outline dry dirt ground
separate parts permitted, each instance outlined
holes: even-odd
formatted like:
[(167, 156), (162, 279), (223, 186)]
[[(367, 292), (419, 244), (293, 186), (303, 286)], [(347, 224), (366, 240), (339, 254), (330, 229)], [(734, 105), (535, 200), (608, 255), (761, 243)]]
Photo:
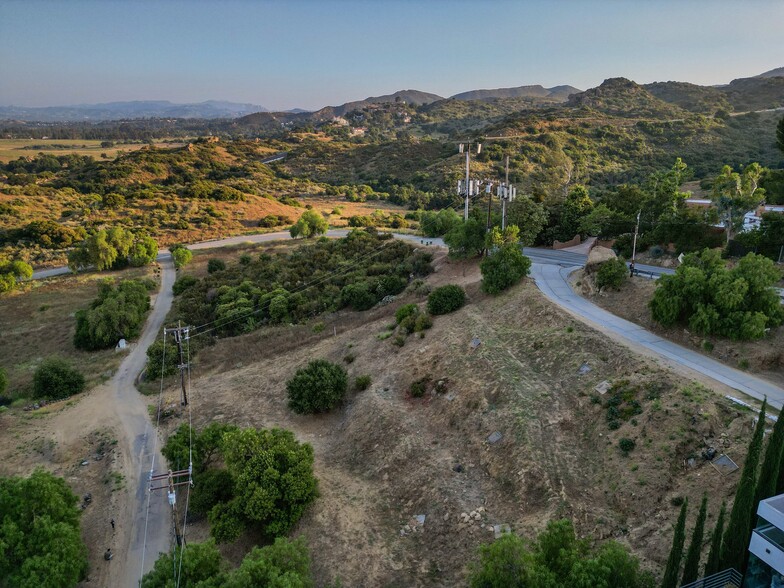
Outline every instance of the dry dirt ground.
[[(719, 337), (703, 337), (690, 332), (682, 327), (666, 328), (653, 321), (647, 303), (652, 298), (656, 285), (654, 281), (641, 277), (636, 277), (626, 282), (621, 291), (608, 290), (597, 294), (591, 289), (589, 297), (592, 302), (614, 314), (635, 323), (660, 336), (716, 359), (730, 366), (745, 369), (780, 386), (784, 385), (784, 326), (777, 329), (764, 339), (755, 341), (734, 341)], [(585, 280), (581, 270), (572, 275), (572, 285), (581, 284), (575, 288), (585, 295), (587, 290), (582, 287)]]
[[(314, 447), (321, 495), (294, 530), (308, 541), (318, 586), (340, 577), (344, 586), (462, 586), (478, 546), (495, 538), (491, 525), (504, 524), (530, 538), (552, 518), (572, 518), (580, 533), (598, 538), (614, 537), (628, 545), (648, 567), (660, 573), (668, 555), (679, 498), (686, 497), (695, 505), (705, 491), (709, 496), (710, 528), (722, 501), (732, 497), (738, 474), (722, 475), (700, 455), (710, 445), (742, 464), (754, 415), (730, 405), (713, 391), (667, 371), (558, 311), (529, 280), (496, 298), (480, 293), (477, 264), (453, 263), (439, 255), (429, 284), (460, 283), (467, 288), (469, 303), (456, 313), (439, 317), (423, 339), (411, 334), (402, 348), (380, 338), (401, 303), (424, 302), (424, 295), (406, 294), (390, 305), (363, 313), (343, 312), (322, 318), (327, 328), (316, 334), (310, 325), (265, 329), (240, 337), (221, 340), (201, 350), (193, 362), (191, 404), (197, 428), (217, 420), (245, 427), (285, 427)], [(351, 376), (371, 374), (373, 384), (364, 392), (351, 392), (342, 408), (324, 416), (297, 416), (286, 408), (285, 382), (313, 357), (345, 364)], [(609, 392), (603, 396), (593, 390), (604, 379), (625, 387), (617, 430), (609, 429), (607, 417)], [(415, 399), (408, 393), (411, 383), (423, 377), (445, 382), (446, 391)], [(257, 538), (249, 535), (223, 551), (236, 564)], [(208, 524), (190, 517), (187, 532), (192, 542), (207, 537)], [(177, 388), (174, 379), (165, 387), (168, 404), (176, 407)], [(625, 456), (617, 446), (621, 437), (634, 440), (637, 447)], [(176, 413), (165, 425), (170, 432), (187, 416)], [(502, 437), (494, 444), (487, 439), (497, 431)], [(482, 342), (475, 350), (470, 343), (474, 336)], [(689, 529), (696, 515), (695, 507), (688, 518)], [(417, 524), (416, 515), (426, 515), (424, 524)], [(581, 375), (583, 363), (591, 370)]]

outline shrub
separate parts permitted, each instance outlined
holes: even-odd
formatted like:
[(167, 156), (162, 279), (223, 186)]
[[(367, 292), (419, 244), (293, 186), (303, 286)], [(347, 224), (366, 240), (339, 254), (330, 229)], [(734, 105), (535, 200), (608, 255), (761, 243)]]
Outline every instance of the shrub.
[(277, 215), (267, 215), (259, 220), (258, 226), (264, 228), (272, 228), (284, 224), (281, 220)]
[(173, 246), (170, 250), (173, 261), (176, 269), (180, 269), (189, 263), (192, 258), (192, 252), (183, 245), (179, 244)]
[(341, 300), (344, 305), (351, 306), (354, 310), (361, 311), (367, 310), (373, 307), (378, 300), (377, 295), (370, 290), (370, 285), (365, 281), (355, 283), (344, 286), (341, 292)]
[(420, 398), (424, 396), (428, 388), (430, 383), (430, 379), (428, 377), (424, 377), (417, 380), (410, 385), (409, 391), (410, 395), (415, 398)]
[(315, 211), (311, 210), (306, 210), (295, 224), (291, 227), (290, 232), (293, 238), (300, 236), (305, 238), (309, 238), (324, 234), (327, 230), (329, 225), (322, 215)]
[(353, 363), (356, 358), (356, 356), (352, 353), (347, 353), (344, 357), (343, 359), (346, 364), (350, 364)]
[(599, 265), (596, 277), (596, 281), (597, 287), (601, 289), (606, 288), (611, 288), (619, 291), (629, 276), (629, 271), (623, 259), (621, 258), (615, 258), (604, 262)]
[[(162, 340), (157, 340), (149, 346), (146, 352), (147, 357), (146, 370), (145, 376), (148, 381), (157, 379), (161, 377), (164, 358), (164, 344)], [(164, 376), (172, 375), (177, 372), (178, 360), (176, 346), (169, 345), (166, 350), (165, 367), (163, 371)]]
[(239, 261), (240, 265), (244, 266), (248, 266), (251, 263), (252, 259), (251, 255), (245, 253), (241, 255), (240, 254)]
[(172, 289), (175, 296), (179, 295), (198, 283), (198, 279), (194, 276), (190, 275), (182, 275), (176, 279), (173, 285)]
[(531, 260), (523, 254), (518, 244), (508, 244), (503, 246), (493, 254), (483, 259), (480, 265), (482, 276), (482, 290), (489, 294), (497, 294), (516, 284), (530, 272)]
[(325, 329), (325, 323), (324, 323), (320, 321), (314, 324), (312, 328), (313, 333), (320, 333), (324, 331)]
[(428, 312), (433, 315), (440, 315), (449, 313), (457, 310), (465, 304), (465, 292), (462, 287), (455, 285), (445, 285), (435, 289), (428, 295), (427, 308)]
[(34, 396), (39, 398), (62, 399), (82, 392), (85, 386), (85, 380), (83, 375), (64, 360), (56, 357), (45, 359), (34, 373), (33, 382), (33, 388)]
[(329, 411), (341, 402), (347, 390), (347, 373), (342, 366), (320, 359), (310, 362), (307, 367), (299, 369), (286, 385), (288, 397), (288, 407), (296, 413), (317, 413)]
[(370, 375), (360, 375), (355, 378), (354, 386), (355, 390), (359, 391), (363, 391), (367, 389), (372, 384), (372, 380)]
[(416, 321), (414, 325), (414, 332), (421, 332), (431, 328), (433, 324), (433, 318), (428, 314), (421, 314), (416, 317)]
[(8, 384), (8, 378), (6, 370), (4, 368), (0, 368), (0, 398), (4, 397)]
[(627, 454), (635, 448), (636, 444), (634, 440), (627, 438), (621, 438), (619, 441), (619, 447), (624, 454)]
[(403, 320), (410, 316), (416, 316), (419, 312), (419, 307), (415, 304), (414, 303), (404, 305), (397, 309), (395, 316), (396, 322), (399, 324), (403, 322)]
[(208, 273), (211, 274), (216, 272), (225, 270), (226, 266), (225, 262), (222, 259), (213, 258), (208, 260), (207, 269)]

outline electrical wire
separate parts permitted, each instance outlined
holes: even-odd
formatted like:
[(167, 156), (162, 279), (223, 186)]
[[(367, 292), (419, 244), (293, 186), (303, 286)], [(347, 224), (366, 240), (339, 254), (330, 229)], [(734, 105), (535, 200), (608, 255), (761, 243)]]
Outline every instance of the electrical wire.
[[(149, 477), (150, 481), (154, 472), (156, 449), (157, 451), (157, 443), (161, 412), (163, 387), (164, 382), (166, 359), (166, 331), (164, 327), (163, 346), (161, 368), (160, 385), (157, 410), (157, 414), (152, 454), (151, 455), (151, 464)], [(144, 575), (144, 568), (146, 549), (149, 514), (152, 491), (148, 489), (147, 503), (145, 517), (145, 525), (140, 575), (140, 583)]]

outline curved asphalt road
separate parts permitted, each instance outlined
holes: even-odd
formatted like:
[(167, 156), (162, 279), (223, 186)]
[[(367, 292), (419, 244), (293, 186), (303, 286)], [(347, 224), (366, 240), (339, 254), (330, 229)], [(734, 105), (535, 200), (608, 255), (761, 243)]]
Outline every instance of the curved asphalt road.
[(689, 368), (761, 401), (766, 395), (770, 405), (781, 411), (784, 404), (784, 390), (766, 381), (730, 367), (694, 351), (661, 338), (637, 325), (614, 315), (600, 308), (574, 292), (568, 282), (568, 275), (582, 266), (563, 266), (539, 263), (533, 263), (531, 274), (540, 290), (551, 300), (587, 324), (611, 331), (634, 345), (639, 345), (670, 361)]

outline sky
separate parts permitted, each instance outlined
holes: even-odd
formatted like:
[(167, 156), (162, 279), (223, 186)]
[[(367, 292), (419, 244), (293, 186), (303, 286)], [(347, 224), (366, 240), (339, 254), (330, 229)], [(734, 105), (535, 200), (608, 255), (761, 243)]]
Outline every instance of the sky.
[(257, 104), (273, 110), (297, 108), (313, 109), (412, 88), (447, 96), (466, 90), (540, 84), (546, 87), (568, 84), (584, 90), (612, 77), (627, 77), (639, 83), (674, 80), (712, 86), (784, 66), (784, 1), (780, 0), (355, 0), (0, 0), (0, 106), (49, 106), (129, 100), (169, 100), (173, 102), (198, 102), (212, 99)]

